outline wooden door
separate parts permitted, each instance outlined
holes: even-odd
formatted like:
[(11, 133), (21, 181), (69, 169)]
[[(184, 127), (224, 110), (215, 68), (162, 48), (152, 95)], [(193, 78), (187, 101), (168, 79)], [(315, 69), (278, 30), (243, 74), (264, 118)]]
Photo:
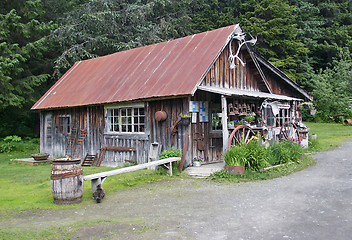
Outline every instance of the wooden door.
[(222, 160), (223, 135), (222, 134), (222, 122), (221, 118), (222, 114), (221, 113), (222, 111), (220, 105), (212, 105), (210, 109), (209, 130), (208, 138), (209, 146), (209, 154), (208, 152), (209, 158), (209, 162), (218, 162)]

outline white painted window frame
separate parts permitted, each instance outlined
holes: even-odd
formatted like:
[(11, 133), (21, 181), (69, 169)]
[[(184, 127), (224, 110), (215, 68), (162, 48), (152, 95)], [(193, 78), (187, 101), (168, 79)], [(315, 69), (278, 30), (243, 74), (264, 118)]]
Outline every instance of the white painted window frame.
[[(145, 134), (146, 128), (146, 109), (145, 104), (146, 103), (143, 102), (139, 103), (116, 104), (107, 106), (104, 107), (105, 117), (105, 133), (108, 134), (120, 134), (118, 135), (124, 134), (128, 135), (135, 134)], [(144, 117), (144, 124), (143, 122), (144, 127), (144, 131), (142, 132), (139, 131), (135, 132), (134, 129), (136, 125), (134, 121), (134, 115), (133, 111), (137, 108), (143, 108), (144, 110), (144, 115), (139, 115), (138, 113), (138, 118), (142, 116)], [(131, 116), (126, 116), (131, 118), (131, 130), (133, 131), (125, 131), (127, 132), (122, 131), (122, 124), (123, 126), (121, 114), (122, 109), (131, 109)], [(118, 125), (119, 131), (111, 131), (111, 126), (109, 112), (109, 111), (117, 109), (118, 110), (118, 114), (119, 120)], [(138, 127), (143, 124), (137, 123)], [(128, 124), (126, 124), (126, 128), (128, 128)]]

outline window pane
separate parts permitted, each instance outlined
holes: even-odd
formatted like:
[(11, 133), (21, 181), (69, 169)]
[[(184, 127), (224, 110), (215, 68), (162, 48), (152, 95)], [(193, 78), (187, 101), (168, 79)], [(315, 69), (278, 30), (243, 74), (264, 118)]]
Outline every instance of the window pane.
[(126, 117), (124, 116), (121, 117), (121, 122), (122, 124), (126, 124)]
[(145, 117), (139, 117), (139, 122), (140, 124), (144, 124), (145, 122)]
[(222, 129), (221, 114), (222, 116), (221, 110), (212, 110), (212, 130), (222, 130)]
[(139, 108), (139, 115), (144, 115), (144, 108)]
[(269, 126), (274, 126), (275, 122), (274, 116), (271, 110), (271, 107), (267, 107), (269, 108), (265, 108), (264, 111), (264, 116), (266, 119), (266, 124)]

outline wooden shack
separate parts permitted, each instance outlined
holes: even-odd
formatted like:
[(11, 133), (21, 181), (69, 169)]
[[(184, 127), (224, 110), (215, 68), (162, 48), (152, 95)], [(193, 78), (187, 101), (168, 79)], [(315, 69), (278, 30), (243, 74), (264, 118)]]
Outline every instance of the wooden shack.
[[(202, 156), (207, 163), (221, 161), (223, 151), (227, 147), (230, 130), (227, 125), (228, 121), (238, 119), (251, 113), (256, 113), (256, 118), (265, 113), (262, 103), (275, 102), (281, 107), (277, 116), (280, 121), (293, 120), (300, 123), (299, 110), (299, 102), (303, 100), (312, 100), (311, 96), (298, 86), (279, 70), (254, 51), (251, 44), (255, 42), (248, 39), (238, 24), (169, 41), (116, 53), (101, 57), (77, 62), (33, 105), (32, 110), (40, 110), (40, 143), (41, 152), (46, 152), (54, 156), (63, 156), (67, 151), (68, 142), (75, 131), (82, 129), (87, 132), (79, 153), (82, 159), (87, 153), (92, 154), (100, 153), (102, 147), (114, 146), (135, 148), (135, 151), (125, 152), (107, 151), (101, 164), (107, 166), (116, 166), (122, 164), (128, 159), (136, 159), (137, 163), (144, 163), (148, 161), (148, 152), (152, 143), (158, 142), (163, 150), (173, 147), (187, 151), (186, 165), (190, 163), (194, 156)], [(189, 143), (187, 149), (183, 149), (187, 137)], [(263, 122), (271, 121), (267, 116)]]

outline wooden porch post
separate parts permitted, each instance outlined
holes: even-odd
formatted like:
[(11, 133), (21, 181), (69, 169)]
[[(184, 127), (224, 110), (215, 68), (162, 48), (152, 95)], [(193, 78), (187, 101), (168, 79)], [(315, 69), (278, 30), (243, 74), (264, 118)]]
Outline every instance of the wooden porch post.
[(226, 149), (228, 144), (229, 133), (228, 135), (227, 118), (227, 101), (225, 96), (221, 94), (222, 115), (222, 126), (223, 144), (223, 153)]

